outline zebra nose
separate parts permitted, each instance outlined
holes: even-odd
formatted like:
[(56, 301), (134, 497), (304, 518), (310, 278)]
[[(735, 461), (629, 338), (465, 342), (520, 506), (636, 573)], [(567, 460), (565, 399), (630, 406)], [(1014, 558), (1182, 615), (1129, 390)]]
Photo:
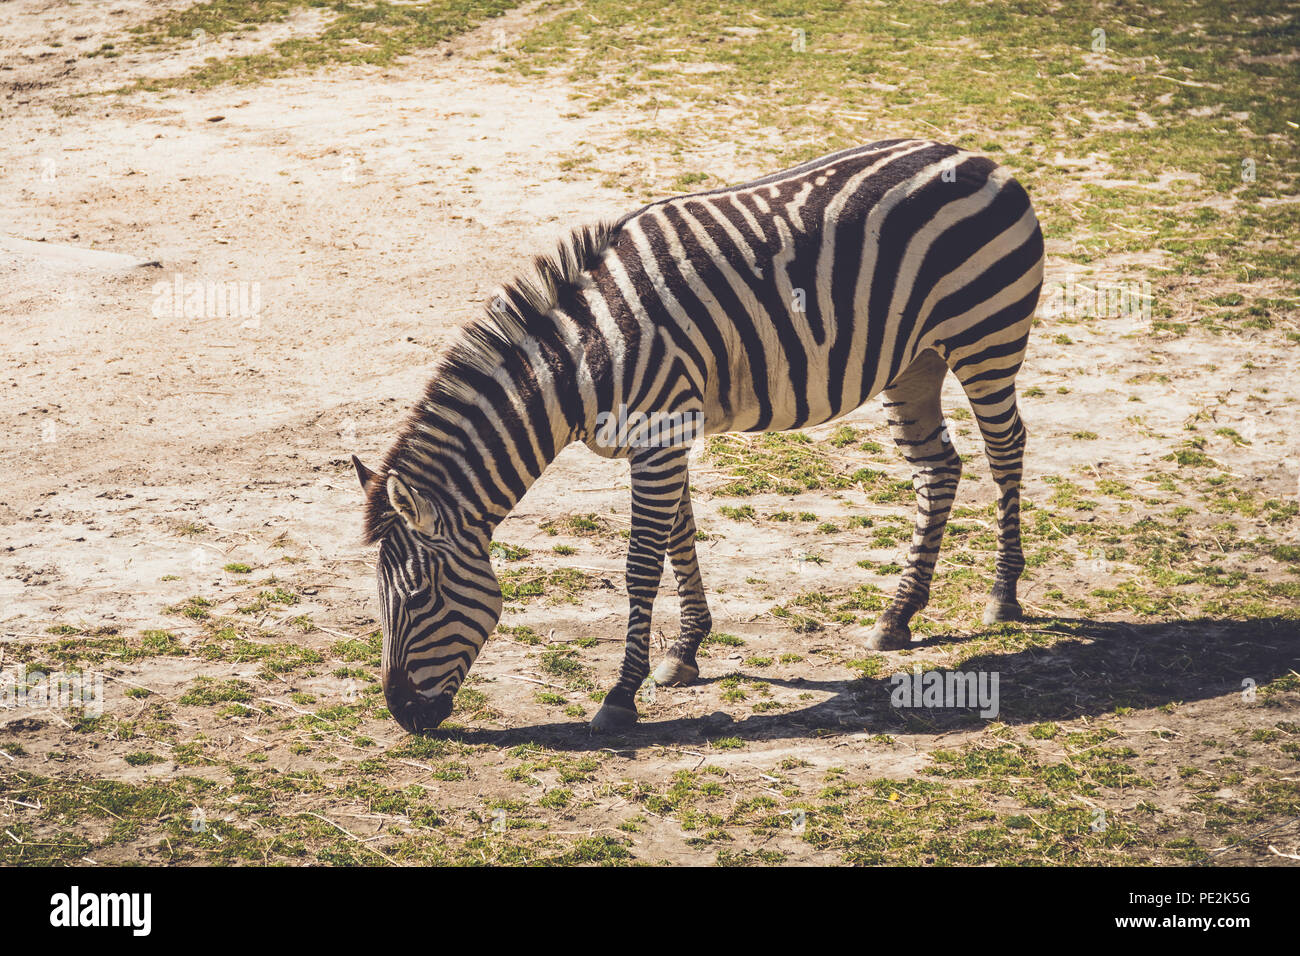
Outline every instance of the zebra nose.
[(405, 673), (391, 672), (384, 677), (383, 687), (389, 711), (402, 728), (411, 733), (418, 733), (436, 728), (450, 713), (453, 707), (454, 693), (446, 693), (435, 699), (430, 699), (419, 692), (411, 678)]

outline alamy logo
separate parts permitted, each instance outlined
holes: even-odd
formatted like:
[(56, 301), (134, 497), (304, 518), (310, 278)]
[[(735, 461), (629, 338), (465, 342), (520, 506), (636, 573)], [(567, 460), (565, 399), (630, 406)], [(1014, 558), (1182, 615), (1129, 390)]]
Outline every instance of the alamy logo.
[(1152, 319), (1154, 298), (1150, 279), (1122, 281), (1083, 281), (1070, 278), (1063, 282), (1046, 282), (1042, 289), (1037, 314), (1045, 318), (1085, 319), (1126, 318), (1148, 321)]
[(78, 886), (73, 885), (68, 893), (56, 893), (51, 898), (50, 925), (61, 928), (94, 927), (129, 927), (137, 937), (150, 935), (151, 929), (151, 893), (81, 893)]
[(969, 672), (933, 670), (922, 672), (918, 663), (912, 673), (896, 673), (890, 679), (893, 689), (890, 700), (894, 708), (959, 708), (980, 707), (979, 715), (987, 719), (996, 717), (999, 712), (999, 672)]
[(176, 273), (171, 282), (157, 282), (151, 290), (154, 296), (151, 313), (156, 318), (237, 318), (245, 320), (246, 324), (257, 322), (261, 311), (261, 283), (256, 281), (210, 281), (186, 280), (183, 274)]
[(0, 709), (21, 708), (46, 709), (80, 708), (89, 716), (99, 716), (103, 712), (104, 692), (104, 679), (101, 673), (29, 671), (25, 665), (20, 665), (11, 673), (0, 673)]

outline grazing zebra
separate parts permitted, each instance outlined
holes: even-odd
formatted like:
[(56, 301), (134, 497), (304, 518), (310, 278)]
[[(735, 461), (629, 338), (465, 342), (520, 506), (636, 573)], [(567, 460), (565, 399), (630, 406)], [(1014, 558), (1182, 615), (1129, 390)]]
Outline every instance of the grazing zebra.
[[(367, 497), (366, 541), (380, 545), (377, 570), (383, 633), (383, 686), (391, 714), (410, 732), (433, 728), (450, 713), (454, 695), (500, 617), (503, 598), (488, 555), (494, 529), (565, 445), (580, 440), (602, 456), (630, 459), (632, 510), (626, 572), (629, 618), (622, 671), (590, 726), (598, 730), (626, 727), (637, 719), (633, 696), (649, 674), (651, 610), (668, 556), (681, 598), (681, 634), (654, 674), (661, 684), (687, 684), (697, 676), (696, 650), (712, 626), (697, 556), (687, 469), (690, 437), (723, 432), (789, 430), (831, 421), (881, 394), (893, 437), (913, 468), (918, 509), (911, 548), (897, 593), (864, 641), (872, 649), (902, 648), (910, 640), (909, 619), (928, 602), (931, 576), (962, 468), (943, 421), (939, 392), (948, 369), (960, 380), (978, 421), (997, 488), (998, 551), (985, 623), (1017, 619), (1016, 583), (1024, 565), (1020, 543), (1019, 490), (1025, 436), (1014, 391), (1042, 281), (1043, 241), (1028, 195), (1009, 173), (986, 158), (930, 141), (890, 140), (837, 152), (749, 183), (654, 202), (610, 225), (577, 230), (552, 257), (536, 261), (537, 277), (503, 288), (487, 315), (461, 330), (377, 473), (352, 459)], [(666, 438), (648, 425), (666, 417), (674, 423)]]

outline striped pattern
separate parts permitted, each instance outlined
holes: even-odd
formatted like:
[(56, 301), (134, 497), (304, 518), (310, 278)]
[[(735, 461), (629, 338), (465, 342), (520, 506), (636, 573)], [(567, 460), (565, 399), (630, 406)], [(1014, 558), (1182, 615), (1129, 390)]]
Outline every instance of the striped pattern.
[(502, 602), (488, 554), (492, 531), (564, 446), (582, 440), (599, 454), (631, 461), (632, 527), (627, 561), (628, 629), (622, 672), (592, 725), (603, 730), (635, 720), (634, 694), (649, 674), (650, 613), (667, 559), (682, 597), (682, 633), (655, 676), (679, 684), (697, 676), (696, 649), (711, 625), (695, 547), (687, 468), (688, 442), (610, 441), (609, 416), (635, 421), (669, 415), (698, 425), (698, 434), (795, 429), (833, 420), (881, 394), (894, 438), (914, 469), (918, 508), (912, 545), (896, 598), (864, 641), (872, 648), (902, 647), (909, 639), (908, 621), (923, 606), (962, 467), (943, 423), (939, 388), (952, 370), (970, 398), (998, 488), (998, 557), (986, 622), (1017, 617), (1016, 582), (1023, 567), (1019, 526), (1019, 488), (1025, 436), (1014, 389), (1042, 280), (1042, 236), (1028, 196), (1008, 172), (985, 158), (929, 141), (894, 140), (848, 149), (750, 183), (656, 202), (608, 226), (578, 231), (552, 258), (537, 261), (537, 277), (504, 288), (485, 317), (461, 331), (377, 474), (356, 463), (367, 497), (367, 540), (379, 543), (379, 585), (385, 641), (384, 686), (393, 715), (411, 731), (435, 726), (450, 711), (454, 694), (499, 617)]

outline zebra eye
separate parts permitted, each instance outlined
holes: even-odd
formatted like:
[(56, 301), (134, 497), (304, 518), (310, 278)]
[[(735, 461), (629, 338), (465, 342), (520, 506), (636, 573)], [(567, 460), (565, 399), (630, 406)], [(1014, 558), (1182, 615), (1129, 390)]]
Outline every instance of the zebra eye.
[(436, 577), (434, 563), (425, 555), (413, 555), (406, 564), (407, 579), (411, 583), (410, 599), (421, 599), (426, 598), (432, 594)]

